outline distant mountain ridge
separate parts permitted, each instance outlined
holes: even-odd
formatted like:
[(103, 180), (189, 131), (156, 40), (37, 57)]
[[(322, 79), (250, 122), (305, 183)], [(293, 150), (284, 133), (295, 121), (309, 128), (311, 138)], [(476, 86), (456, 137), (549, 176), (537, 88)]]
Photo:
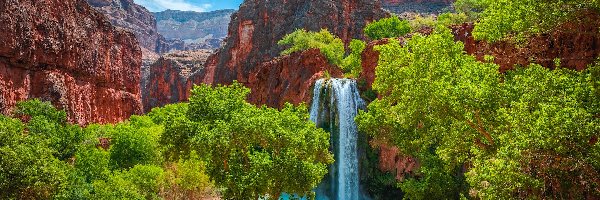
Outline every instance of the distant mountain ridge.
[(148, 50), (144, 52), (146, 58), (150, 52), (161, 54), (168, 51), (169, 48), (165, 40), (156, 30), (156, 21), (152, 13), (142, 6), (137, 4), (132, 0), (87, 0), (88, 3), (97, 10), (104, 14), (110, 20), (112, 25), (118, 27), (123, 28), (134, 33), (141, 47)]
[(230, 9), (207, 12), (181, 11), (175, 10), (169, 10), (153, 13), (157, 22), (157, 31), (168, 40), (175, 41), (182, 40), (185, 44), (176, 48), (180, 50), (211, 49), (215, 49), (219, 47), (221, 42), (227, 35), (228, 25), (231, 19), (231, 15), (237, 10)]

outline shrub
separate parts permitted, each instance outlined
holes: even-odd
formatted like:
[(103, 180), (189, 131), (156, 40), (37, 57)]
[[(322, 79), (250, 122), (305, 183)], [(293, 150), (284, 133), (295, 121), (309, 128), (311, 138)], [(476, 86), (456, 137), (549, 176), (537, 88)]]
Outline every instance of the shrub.
[(364, 30), (365, 35), (369, 38), (373, 40), (377, 40), (385, 38), (392, 38), (401, 37), (411, 32), (411, 28), (408, 21), (404, 20), (400, 20), (397, 16), (391, 16), (393, 17), (384, 18), (371, 23), (366, 26)]
[(343, 57), (345, 52), (344, 45), (343, 41), (337, 37), (331, 34), (328, 30), (324, 29), (318, 32), (309, 32), (303, 29), (299, 29), (287, 35), (277, 43), (280, 45), (285, 46), (289, 46), (287, 49), (281, 52), (282, 55), (287, 55), (292, 53), (306, 50), (311, 49), (319, 49), (324, 56), (328, 59), (329, 63), (339, 66), (342, 62)]

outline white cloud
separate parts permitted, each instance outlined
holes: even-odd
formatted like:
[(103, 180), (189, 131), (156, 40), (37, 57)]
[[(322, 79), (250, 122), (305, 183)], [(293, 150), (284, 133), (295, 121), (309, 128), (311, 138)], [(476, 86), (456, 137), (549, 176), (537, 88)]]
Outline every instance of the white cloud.
[(195, 5), (185, 1), (186, 0), (135, 0), (136, 3), (141, 5), (147, 8), (151, 11), (155, 12), (158, 11), (162, 11), (168, 9), (174, 10), (191, 11), (204, 12), (208, 10), (212, 5), (211, 4), (207, 4)]

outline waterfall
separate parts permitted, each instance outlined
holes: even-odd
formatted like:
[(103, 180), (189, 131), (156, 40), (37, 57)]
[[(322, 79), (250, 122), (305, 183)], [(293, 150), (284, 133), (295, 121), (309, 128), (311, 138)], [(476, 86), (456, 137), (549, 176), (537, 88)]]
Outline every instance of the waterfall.
[(355, 80), (347, 79), (320, 79), (315, 83), (312, 103), (310, 111), (310, 119), (320, 127), (331, 132), (331, 149), (334, 153), (335, 161), (329, 170), (329, 177), (326, 177), (316, 190), (317, 195), (317, 199), (328, 200), (353, 200), (368, 199), (366, 195), (362, 194), (360, 187), (359, 174), (358, 151), (357, 145), (358, 131), (354, 119), (359, 109), (365, 108), (365, 103), (360, 97)]

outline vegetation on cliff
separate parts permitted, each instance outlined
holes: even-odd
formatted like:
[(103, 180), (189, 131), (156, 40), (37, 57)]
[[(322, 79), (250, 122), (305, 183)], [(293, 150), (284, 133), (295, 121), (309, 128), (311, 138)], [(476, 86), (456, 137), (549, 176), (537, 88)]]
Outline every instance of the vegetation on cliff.
[(477, 20), (473, 34), (476, 39), (486, 40), (492, 42), (507, 38), (517, 39), (517, 41), (525, 39), (529, 36), (549, 31), (558, 24), (565, 22), (584, 12), (595, 10), (600, 10), (600, 3), (596, 0), (568, 0), (564, 1), (528, 0), (458, 0), (455, 4), (459, 11), (469, 14)]

